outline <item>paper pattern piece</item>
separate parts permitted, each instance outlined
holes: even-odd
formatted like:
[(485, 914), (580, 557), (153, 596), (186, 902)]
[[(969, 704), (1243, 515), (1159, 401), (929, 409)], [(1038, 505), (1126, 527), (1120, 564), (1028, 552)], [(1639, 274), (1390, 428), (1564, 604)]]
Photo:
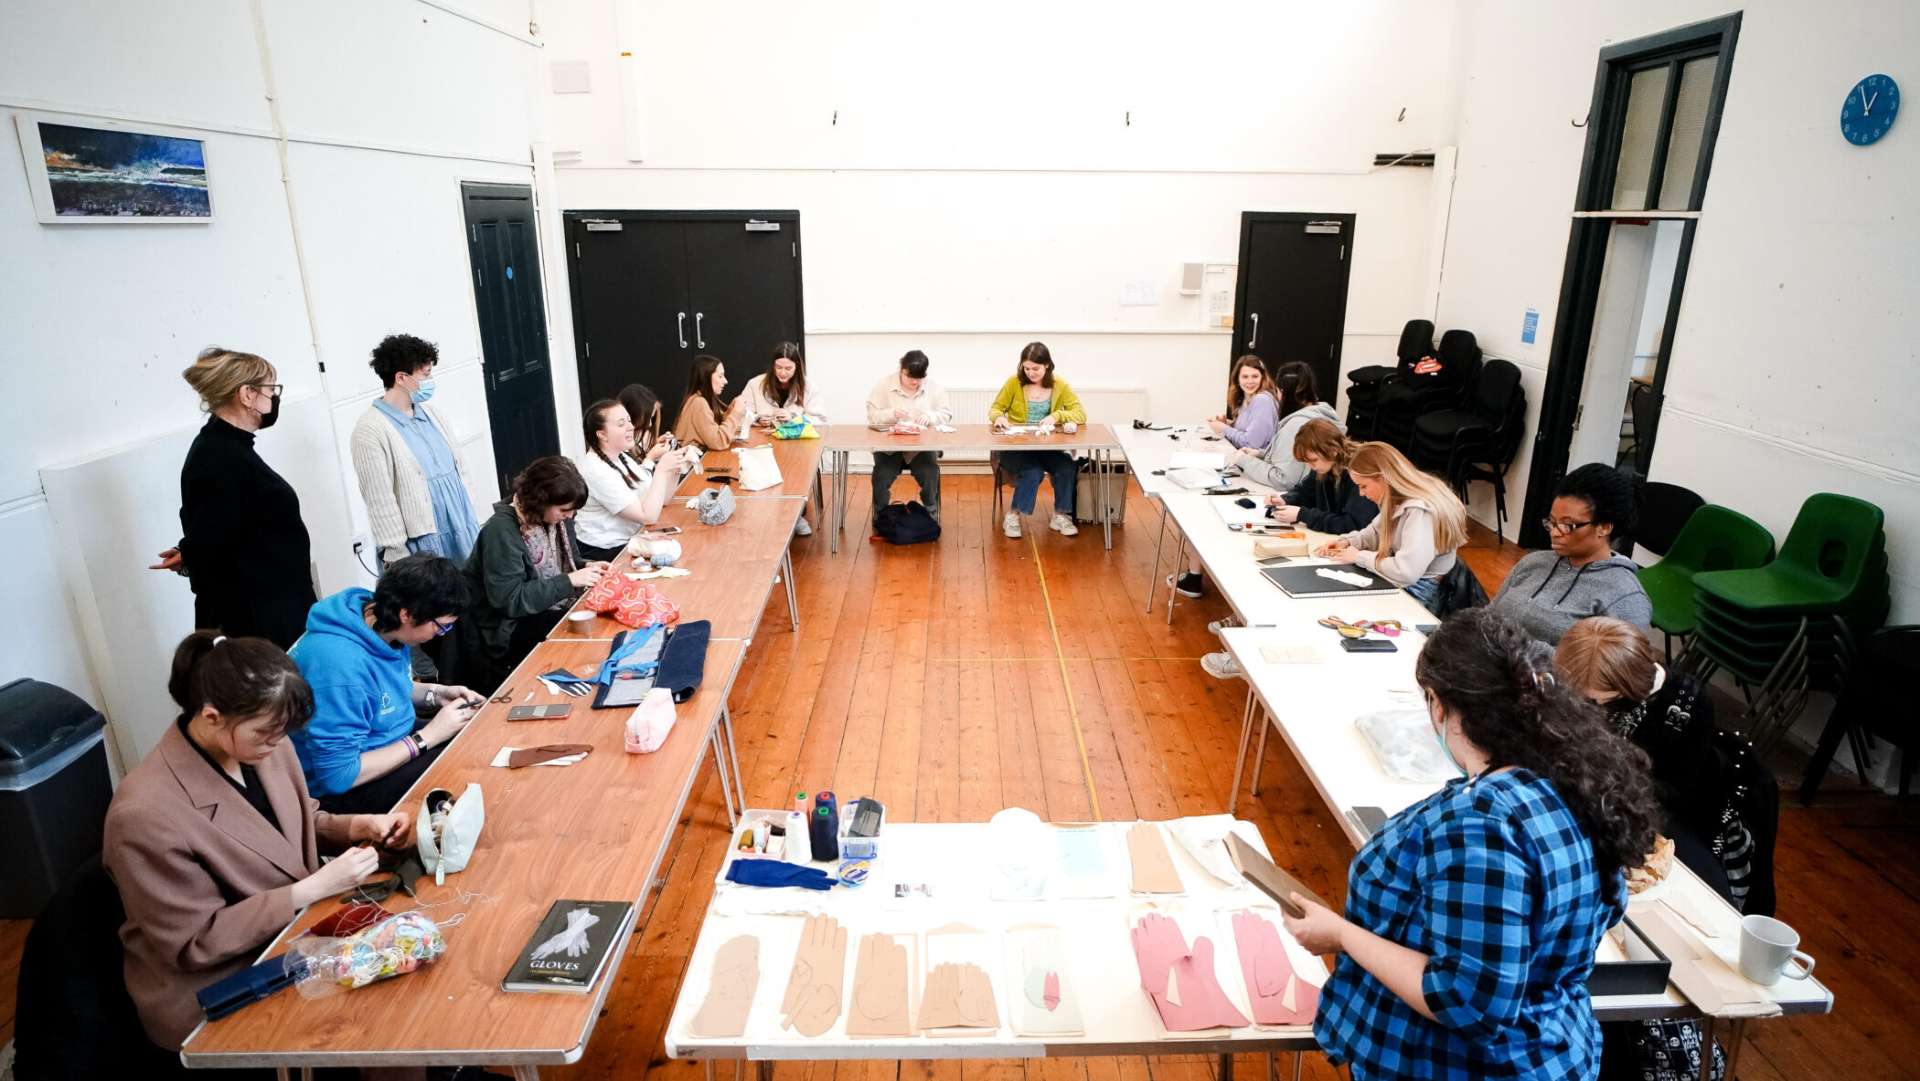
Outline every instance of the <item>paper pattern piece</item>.
[(527, 749), (503, 748), (507, 768), (516, 769), (531, 765), (548, 765), (561, 766), (574, 764), (584, 759), (593, 748), (588, 744), (551, 744)]
[(782, 1025), (804, 1036), (817, 1037), (827, 1032), (841, 1014), (847, 932), (831, 916), (815, 915), (806, 919), (782, 1004)]
[(1029, 1037), (1084, 1035), (1084, 1025), (1067, 967), (1068, 959), (1064, 936), (1058, 928), (1049, 926), (1029, 926), (1009, 929), (1005, 938), (1014, 991), (1010, 998), (1010, 1020), (1016, 1034)]
[[(998, 1013), (988, 973), (977, 965), (944, 963), (933, 967), (928, 974), (923, 992), (919, 1021), (922, 1030), (957, 1028), (997, 1029), (999, 1025)], [(1054, 999), (1058, 1001), (1057, 984)]]
[(702, 1037), (738, 1037), (743, 1035), (759, 977), (759, 940), (753, 935), (742, 935), (729, 940), (716, 952), (706, 999), (689, 1026), (690, 1034)]
[(1277, 927), (1268, 919), (1254, 912), (1237, 912), (1232, 915), (1232, 925), (1241, 969), (1255, 1022), (1264, 1025), (1307, 1025), (1313, 1023), (1319, 999), (1319, 988), (1298, 976)]
[(1107, 836), (1095, 828), (1054, 827), (1061, 872), (1055, 895), (1062, 898), (1080, 899), (1113, 897), (1119, 892), (1111, 861)]
[(1316, 574), (1320, 577), (1339, 582), (1359, 588), (1364, 588), (1374, 584), (1372, 579), (1365, 575), (1359, 573), (1322, 567), (1316, 570)]
[(1630, 913), (1645, 937), (1671, 960), (1670, 981), (1705, 1014), (1717, 1017), (1754, 1017), (1775, 1015), (1781, 1012), (1780, 1006), (1737, 970), (1669, 919), (1666, 910), (1657, 904), (1644, 904), (1631, 907)]
[(1222, 480), (1220, 472), (1201, 469), (1171, 469), (1167, 471), (1167, 478), (1185, 490), (1198, 490), (1218, 486)]
[(1184, 851), (1209, 875), (1222, 887), (1237, 887), (1242, 879), (1225, 847), (1225, 836), (1232, 831), (1233, 820), (1225, 815), (1177, 819), (1166, 824), (1165, 828)]
[(869, 1037), (907, 1036), (912, 1033), (908, 1015), (908, 950), (890, 934), (869, 934), (862, 937), (858, 947), (851, 1007), (848, 1014), (846, 1032), (848, 1036)]
[(1135, 893), (1167, 894), (1183, 892), (1183, 886), (1158, 827), (1154, 823), (1138, 822), (1128, 831), (1127, 845), (1132, 868), (1132, 888)]
[(1263, 661), (1272, 664), (1315, 664), (1322, 663), (1322, 657), (1319, 651), (1312, 646), (1301, 644), (1286, 644), (1282, 645), (1264, 645), (1260, 647), (1260, 653)]
[(1221, 1027), (1245, 1027), (1250, 1023), (1219, 987), (1213, 963), (1214, 947), (1210, 938), (1196, 937), (1190, 950), (1178, 923), (1160, 913), (1147, 913), (1132, 927), (1131, 936), (1142, 986), (1154, 1003), (1164, 1027), (1171, 1032), (1188, 1032)]

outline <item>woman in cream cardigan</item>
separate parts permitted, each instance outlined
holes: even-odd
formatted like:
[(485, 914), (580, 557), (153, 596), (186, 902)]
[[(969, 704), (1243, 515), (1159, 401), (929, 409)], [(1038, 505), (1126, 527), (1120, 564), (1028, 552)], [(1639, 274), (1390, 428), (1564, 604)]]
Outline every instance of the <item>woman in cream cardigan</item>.
[(435, 393), (433, 371), (438, 359), (436, 346), (417, 337), (401, 334), (387, 337), (373, 350), (370, 364), (386, 388), (355, 425), (349, 445), (359, 487), (367, 507), (374, 543), (382, 566), (411, 554), (436, 554), (463, 564), (480, 529), (465, 483), (464, 468), (449, 428), (427, 403)]
[[(1087, 417), (1081, 403), (1065, 380), (1056, 378), (1050, 351), (1042, 342), (1032, 342), (1023, 348), (1016, 374), (1007, 381), (990, 407), (989, 422), (998, 430), (1014, 425), (1037, 425), (1043, 434), (1050, 434), (1056, 427), (1071, 434)], [(1049, 527), (1067, 537), (1078, 533), (1073, 517), (1077, 465), (1071, 455), (1061, 450), (1001, 451), (1000, 467), (1015, 478), (1011, 509), (1003, 519), (1003, 533), (1010, 538), (1022, 537), (1022, 516), (1035, 510), (1042, 473), (1051, 477), (1054, 505)]]

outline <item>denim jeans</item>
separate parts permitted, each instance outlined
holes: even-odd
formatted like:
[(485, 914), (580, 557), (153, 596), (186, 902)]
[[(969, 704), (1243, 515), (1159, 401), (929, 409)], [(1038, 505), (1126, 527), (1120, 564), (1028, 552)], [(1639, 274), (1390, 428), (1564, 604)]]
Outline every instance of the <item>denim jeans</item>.
[(1438, 600), (1440, 589), (1440, 580), (1436, 578), (1422, 578), (1405, 588), (1405, 592), (1419, 602), (1431, 612), (1435, 612), (1434, 606)]
[(1000, 456), (1001, 468), (1015, 478), (1011, 507), (1017, 513), (1030, 514), (1035, 510), (1042, 473), (1051, 477), (1054, 513), (1072, 516), (1077, 476), (1077, 465), (1070, 454), (1062, 451), (1005, 451)]

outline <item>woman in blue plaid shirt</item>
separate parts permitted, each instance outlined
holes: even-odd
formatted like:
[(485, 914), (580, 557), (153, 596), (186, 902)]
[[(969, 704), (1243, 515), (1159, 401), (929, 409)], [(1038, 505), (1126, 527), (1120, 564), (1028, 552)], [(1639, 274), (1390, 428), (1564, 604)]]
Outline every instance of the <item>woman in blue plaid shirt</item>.
[(1601, 1038), (1585, 986), (1600, 938), (1625, 912), (1624, 867), (1639, 865), (1654, 844), (1656, 807), (1645, 755), (1611, 731), (1599, 711), (1555, 683), (1551, 655), (1509, 620), (1481, 607), (1458, 613), (1443, 624), (1422, 650), (1416, 673), (1444, 747), (1466, 776), (1393, 817), (1362, 849), (1350, 869), (1346, 916), (1306, 902), (1306, 918), (1286, 920), (1289, 931), (1310, 951), (1341, 955), (1323, 992), (1314, 1034), (1333, 1062), (1350, 1062), (1353, 1078), (1594, 1078), (1599, 1071)]

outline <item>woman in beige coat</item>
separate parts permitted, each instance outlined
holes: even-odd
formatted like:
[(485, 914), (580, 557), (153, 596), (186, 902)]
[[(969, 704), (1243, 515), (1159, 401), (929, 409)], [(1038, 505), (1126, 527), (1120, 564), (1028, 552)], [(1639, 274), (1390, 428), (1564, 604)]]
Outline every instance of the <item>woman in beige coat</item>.
[(394, 848), (411, 843), (411, 822), (407, 814), (340, 816), (323, 813), (309, 796), (287, 732), (305, 723), (314, 709), (311, 691), (288, 656), (268, 641), (197, 631), (177, 648), (168, 687), (183, 713), (115, 793), (105, 825), (104, 862), (120, 893), (128, 918), (121, 929), (127, 987), (149, 1037), (163, 1049), (177, 1049), (202, 1017), (195, 992), (245, 967), (306, 906), (350, 889), (377, 871), (378, 855), (371, 847), (353, 847), (323, 866), (318, 858), (321, 843), (336, 849), (363, 841)]

